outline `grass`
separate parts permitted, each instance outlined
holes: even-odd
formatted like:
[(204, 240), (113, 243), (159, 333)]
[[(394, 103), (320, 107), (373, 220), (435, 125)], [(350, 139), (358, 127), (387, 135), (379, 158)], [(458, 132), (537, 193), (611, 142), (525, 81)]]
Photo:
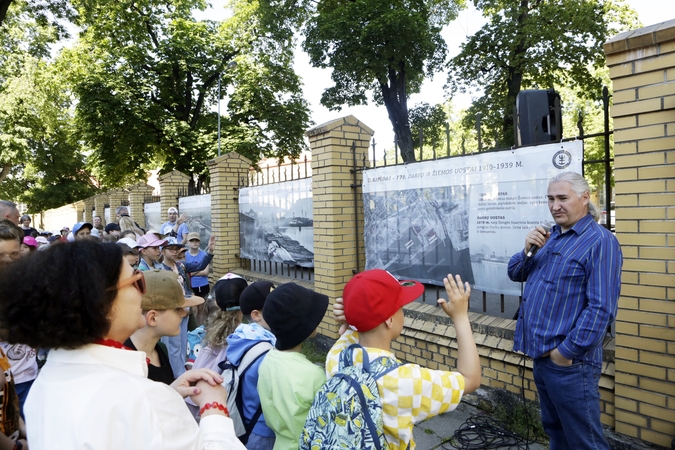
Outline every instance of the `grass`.
[(326, 358), (328, 351), (321, 346), (318, 341), (314, 338), (310, 338), (303, 342), (302, 353), (306, 356), (309, 361), (318, 365), (324, 366), (325, 364)]
[(493, 399), (495, 406), (494, 414), (495, 419), (499, 420), (508, 430), (532, 441), (543, 443), (548, 443), (548, 437), (544, 431), (542, 425), (538, 405), (530, 401), (523, 402), (522, 398), (506, 391), (500, 390), (495, 390)]

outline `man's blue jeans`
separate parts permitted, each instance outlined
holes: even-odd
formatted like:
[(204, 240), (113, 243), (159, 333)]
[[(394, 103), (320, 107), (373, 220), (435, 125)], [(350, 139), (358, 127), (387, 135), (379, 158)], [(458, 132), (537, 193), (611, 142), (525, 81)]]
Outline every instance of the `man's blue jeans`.
[(558, 366), (547, 357), (534, 359), (533, 368), (534, 378), (540, 399), (542, 421), (544, 429), (550, 438), (550, 450), (580, 450), (584, 449), (603, 450), (609, 450), (609, 446), (604, 438), (600, 419), (599, 382), (601, 370), (583, 362), (575, 362), (570, 366), (566, 367)]

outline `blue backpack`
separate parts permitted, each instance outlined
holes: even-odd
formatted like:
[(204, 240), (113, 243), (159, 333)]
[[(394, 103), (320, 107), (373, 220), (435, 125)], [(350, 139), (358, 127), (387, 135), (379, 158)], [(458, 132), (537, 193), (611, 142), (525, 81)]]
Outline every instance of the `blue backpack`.
[[(308, 414), (300, 440), (299, 450), (332, 449), (386, 449), (387, 445), (384, 436), (382, 414), (382, 407), (376, 380), (398, 367), (399, 363), (392, 358), (381, 357), (370, 362), (366, 351), (358, 344), (352, 344), (340, 354), (338, 372), (325, 383), (316, 395)], [(353, 353), (355, 349), (361, 349), (363, 356), (362, 367), (354, 366)]]

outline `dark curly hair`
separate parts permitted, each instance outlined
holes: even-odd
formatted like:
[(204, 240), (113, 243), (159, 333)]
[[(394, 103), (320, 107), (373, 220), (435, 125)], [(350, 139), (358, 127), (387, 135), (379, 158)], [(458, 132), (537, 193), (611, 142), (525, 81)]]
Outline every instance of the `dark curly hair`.
[(4, 339), (11, 343), (23, 343), (35, 348), (53, 348), (75, 349), (91, 343), (105, 336), (111, 327), (108, 316), (117, 293), (115, 287), (121, 273), (123, 255), (119, 246), (88, 240), (82, 240), (49, 247), (46, 251), (35, 252), (10, 265), (0, 272), (0, 320)]

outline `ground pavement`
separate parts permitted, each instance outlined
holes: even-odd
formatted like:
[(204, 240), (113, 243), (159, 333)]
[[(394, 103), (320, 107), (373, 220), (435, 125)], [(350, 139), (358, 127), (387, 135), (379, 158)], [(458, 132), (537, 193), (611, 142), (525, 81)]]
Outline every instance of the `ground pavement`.
[[(459, 406), (453, 411), (436, 416), (414, 426), (414, 437), (418, 450), (450, 450), (467, 448), (456, 441), (451, 439), (457, 430), (466, 424), (467, 420), (473, 417), (482, 417), (486, 415), (477, 408), (465, 402), (461, 402)], [(523, 444), (520, 448), (534, 450), (544, 450), (548, 448), (547, 446), (535, 443), (531, 443), (527, 447)], [(486, 449), (495, 448), (506, 449), (511, 448), (515, 449), (520, 447), (515, 446), (511, 447), (501, 447), (487, 446)], [(481, 447), (470, 447), (469, 448), (476, 449)]]

